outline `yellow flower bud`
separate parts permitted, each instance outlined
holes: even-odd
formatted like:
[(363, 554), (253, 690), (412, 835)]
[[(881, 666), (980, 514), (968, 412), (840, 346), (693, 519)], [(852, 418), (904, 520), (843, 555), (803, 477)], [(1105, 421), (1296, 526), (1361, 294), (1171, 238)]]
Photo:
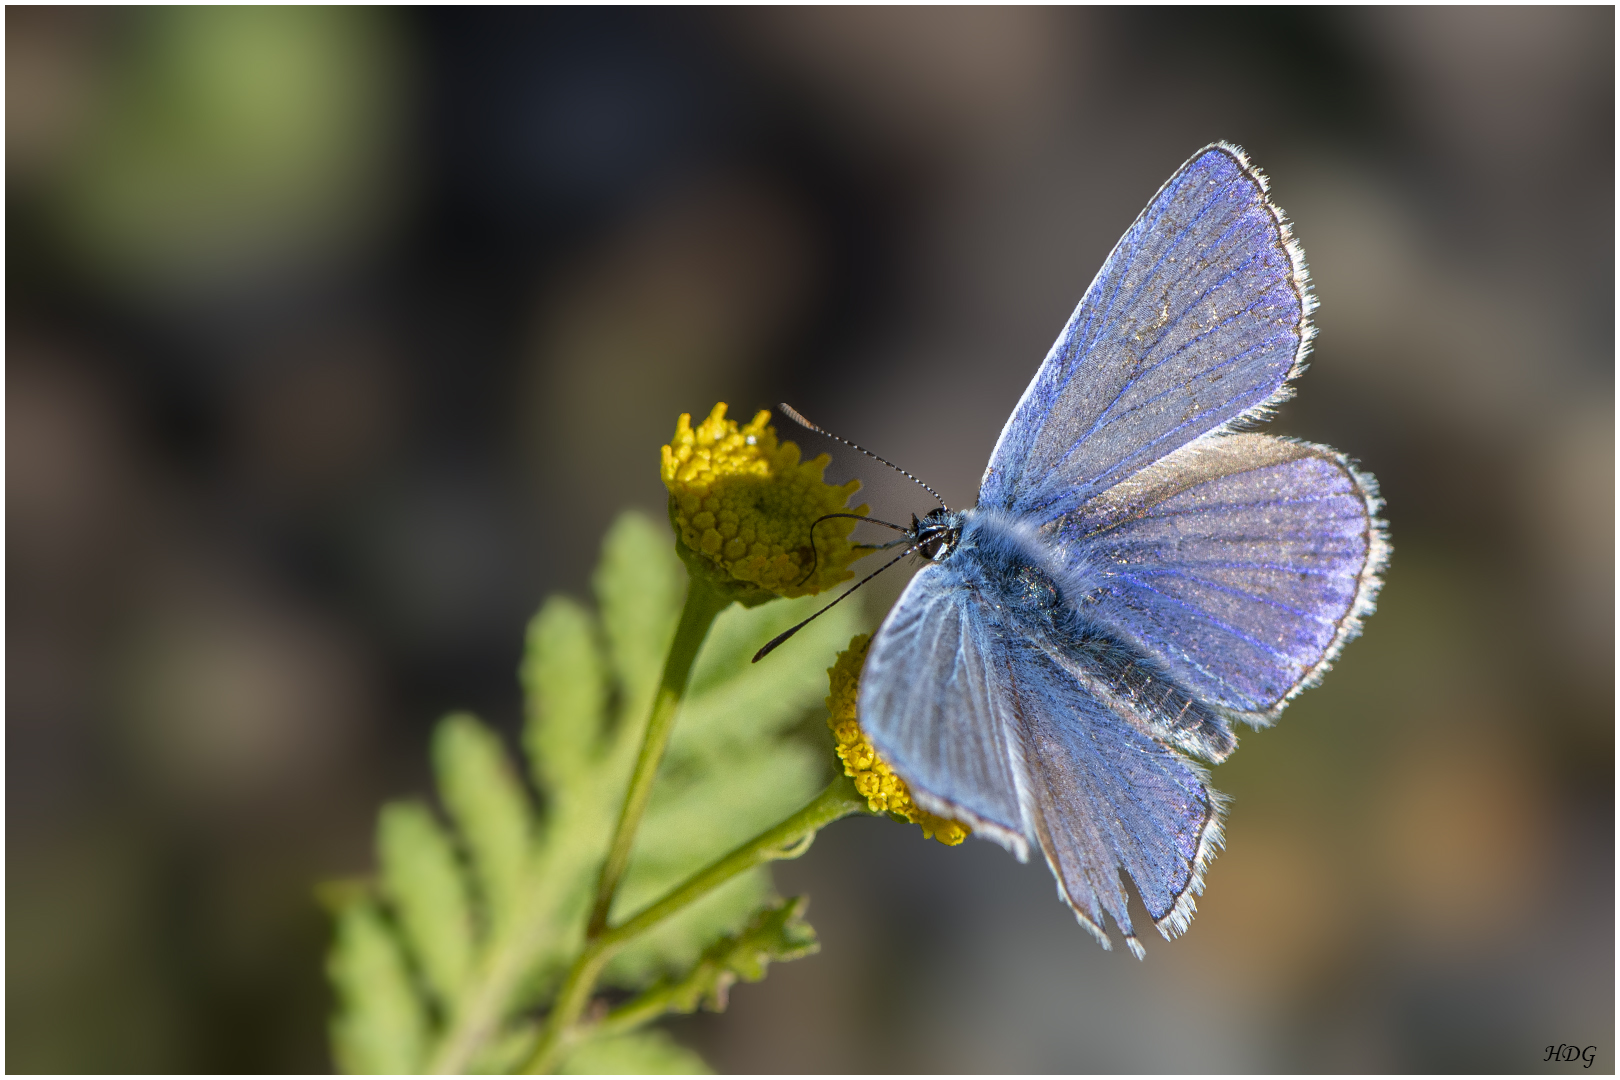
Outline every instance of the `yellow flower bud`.
[(689, 569), (722, 586), (745, 603), (815, 594), (853, 577), (849, 565), (870, 552), (848, 540), (856, 522), (847, 518), (830, 519), (815, 528), (813, 546), (810, 526), (825, 514), (838, 512), (867, 513), (865, 504), (850, 510), (847, 501), (861, 487), (857, 479), (836, 487), (821, 479), (831, 459), (825, 454), (803, 463), (797, 445), (779, 441), (763, 409), (744, 427), (725, 417), (726, 405), (720, 402), (700, 425), (692, 427), (690, 414), (681, 414), (672, 442), (662, 448), (661, 476), (670, 494), (670, 516)]

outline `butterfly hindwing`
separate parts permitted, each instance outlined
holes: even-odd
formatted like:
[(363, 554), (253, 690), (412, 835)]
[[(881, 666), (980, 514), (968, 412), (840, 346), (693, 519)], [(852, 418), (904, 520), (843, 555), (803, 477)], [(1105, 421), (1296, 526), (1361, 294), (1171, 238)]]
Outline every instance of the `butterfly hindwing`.
[(1267, 197), (1265, 180), (1236, 147), (1216, 143), (1193, 157), (1167, 182), (1115, 247), (1047, 356), (1001, 433), (981, 485), (979, 505), (1056, 516), (1203, 434), (1259, 413), (1285, 395), (1286, 382), (1300, 367), (1311, 335), (1309, 290), (1304, 266), (1282, 217)]
[(1196, 697), (1258, 723), (1272, 719), (1290, 697), (1318, 677), (1371, 609), (1387, 548), (1376, 513), (1379, 504), (1371, 481), (1328, 448), (1256, 434), (1210, 437), (1154, 464), (1053, 525), (1072, 558), (1084, 560), (1101, 583), (1086, 604), (1087, 615), (1162, 662)]
[(1009, 667), (1018, 677), (998, 688), (1024, 748), (1031, 824), (1068, 904), (1106, 946), (1103, 914), (1111, 916), (1134, 953), (1140, 954), (1119, 872), (1129, 875), (1151, 918), (1166, 937), (1182, 932), (1191, 919), (1194, 896), (1202, 890), (1203, 873), (1220, 840), (1221, 798), (1209, 786), (1203, 770), (1150, 735), (1125, 702), (1101, 689), (1085, 661), (1050, 647), (1034, 635), (1008, 638)]

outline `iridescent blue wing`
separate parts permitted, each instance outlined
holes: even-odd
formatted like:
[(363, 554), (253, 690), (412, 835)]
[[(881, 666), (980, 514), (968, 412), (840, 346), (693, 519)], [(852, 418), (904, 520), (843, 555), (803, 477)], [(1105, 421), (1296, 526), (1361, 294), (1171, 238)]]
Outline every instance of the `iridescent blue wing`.
[(1292, 696), (1318, 679), (1372, 608), (1386, 554), (1374, 482), (1329, 448), (1255, 434), (1213, 437), (1182, 449), (1114, 487), (1052, 526), (1071, 560), (1100, 585), (1088, 596), (1087, 615), (1159, 661), (1195, 696), (1257, 724), (1270, 722)]
[(1112, 917), (1134, 954), (1141, 956), (1119, 872), (1128, 873), (1155, 925), (1166, 938), (1184, 932), (1191, 920), (1206, 868), (1221, 840), (1222, 797), (1209, 786), (1205, 771), (1149, 735), (1127, 702), (1103, 691), (1083, 660), (1061, 654), (1030, 636), (1010, 636), (1005, 668), (1012, 676), (1000, 686), (1029, 762), (1027, 815), (1068, 905), (1106, 948), (1103, 913)]
[(1027, 828), (1017, 795), (1018, 746), (991, 697), (1000, 681), (992, 669), (1000, 647), (981, 599), (948, 564), (929, 564), (915, 575), (873, 639), (860, 680), (858, 711), (860, 724), (885, 760), (908, 782), (919, 802), (932, 812), (966, 822), (1015, 852), (1021, 860), (1027, 857)]
[(1140, 953), (1119, 872), (1128, 873), (1156, 924), (1167, 937), (1186, 928), (1206, 865), (1219, 841), (1220, 803), (1201, 770), (1158, 738), (1158, 720), (1143, 713), (1143, 704), (1159, 699), (1150, 687), (1046, 643), (1015, 611), (993, 612), (952, 564), (930, 564), (916, 575), (872, 643), (860, 681), (859, 720), (868, 737), (926, 809), (967, 822), (1024, 857), (1031, 842), (1040, 845), (1076, 917), (1107, 947), (1105, 916), (1112, 916), (1133, 952)]
[(1170, 452), (1217, 428), (1255, 418), (1287, 396), (1286, 383), (1300, 369), (1312, 332), (1308, 318), (1313, 306), (1303, 261), (1279, 210), (1267, 198), (1265, 180), (1236, 147), (1217, 143), (1196, 154), (1167, 182), (1115, 246), (1006, 423), (981, 484), (978, 504), (1049, 519), (1067, 511)]

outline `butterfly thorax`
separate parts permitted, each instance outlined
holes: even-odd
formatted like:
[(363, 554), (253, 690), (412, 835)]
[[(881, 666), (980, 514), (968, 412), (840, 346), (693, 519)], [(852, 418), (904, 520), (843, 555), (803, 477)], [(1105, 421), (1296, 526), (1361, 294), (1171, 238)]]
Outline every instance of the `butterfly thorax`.
[(980, 592), (996, 611), (1015, 611), (1053, 633), (1072, 624), (1079, 614), (1080, 602), (1087, 588), (1066, 566), (1063, 556), (1041, 532), (999, 511), (978, 508), (960, 513), (959, 534), (948, 552), (935, 561), (950, 560), (970, 585)]

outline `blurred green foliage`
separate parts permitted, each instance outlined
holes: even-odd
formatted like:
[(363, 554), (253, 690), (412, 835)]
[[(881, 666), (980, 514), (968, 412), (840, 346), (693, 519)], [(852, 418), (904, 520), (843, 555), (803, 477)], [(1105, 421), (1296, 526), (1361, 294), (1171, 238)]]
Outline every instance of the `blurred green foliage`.
[(273, 262), (322, 250), (373, 225), (389, 200), (376, 196), (402, 126), (403, 53), (386, 17), (365, 9), (305, 7), (201, 7), (154, 8), (133, 16), (127, 42), (99, 85), (96, 104), (55, 192), (56, 214), (71, 245), (93, 265), (128, 283), (144, 288), (158, 282), (194, 283), (268, 257)]
[(566, 1074), (592, 1075), (613, 1074), (684, 1074), (712, 1072), (697, 1054), (679, 1045), (663, 1031), (651, 1030), (589, 1043), (574, 1054), (560, 1071)]
[[(433, 761), (444, 821), (421, 800), (384, 806), (377, 831), (378, 881), (324, 891), (337, 923), (328, 969), (339, 1003), (331, 1030), (336, 1063), (348, 1072), (505, 1071), (525, 1059), (535, 1034), (534, 1018), (583, 944), (587, 911), (681, 606), (685, 577), (665, 531), (633, 512), (610, 529), (594, 580), (598, 614), (565, 597), (551, 597), (531, 623), (521, 674), (528, 708), (522, 737), (529, 770), (527, 785), (499, 735), (468, 714), (448, 716), (434, 734)], [(795, 730), (825, 695), (825, 665), (856, 628), (857, 612), (836, 607), (764, 666), (748, 662), (758, 645), (804, 617), (817, 603), (810, 598), (722, 612), (704, 644), (613, 914), (619, 921), (807, 801), (827, 778), (832, 756)], [(739, 876), (627, 947), (606, 970), (606, 983), (640, 993), (610, 1015), (598, 1038), (574, 1050), (563, 1069), (578, 1072), (686, 1072), (703, 1069), (702, 1061), (661, 1034), (631, 1030), (667, 1012), (723, 1008), (730, 984), (761, 979), (770, 960), (789, 960), (815, 950), (813, 930), (801, 919), (804, 901), (772, 902), (769, 872), (763, 867)]]

